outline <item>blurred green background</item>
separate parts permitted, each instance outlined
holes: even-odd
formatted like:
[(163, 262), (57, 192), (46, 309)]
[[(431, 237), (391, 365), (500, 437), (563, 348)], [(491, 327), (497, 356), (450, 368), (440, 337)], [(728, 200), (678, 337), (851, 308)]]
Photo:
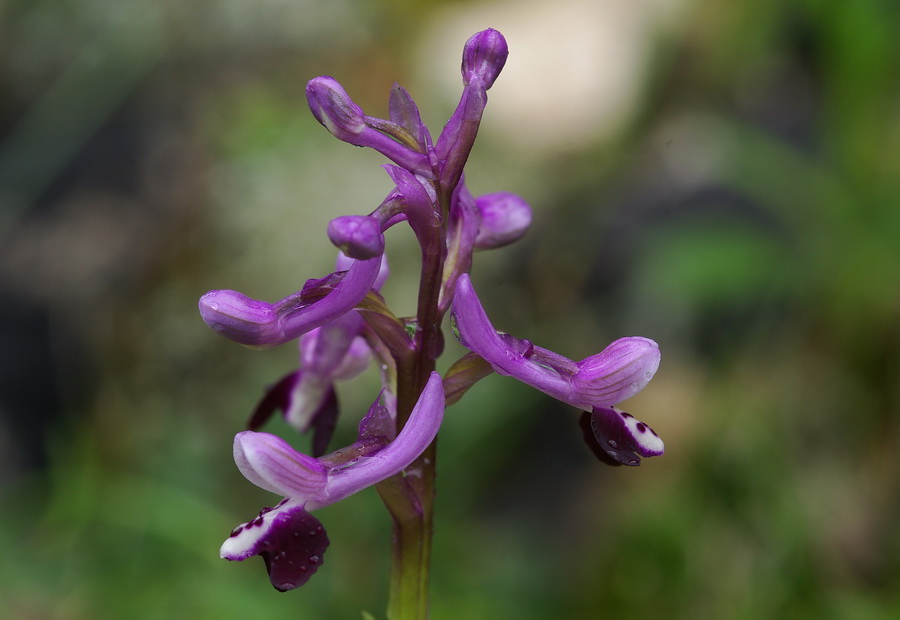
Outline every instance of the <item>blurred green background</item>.
[[(754, 618), (900, 618), (900, 358), (900, 5), (892, 1), (561, 0), (420, 2), (413, 0), (155, 0), (1, 0), (0, 19), (0, 615), (18, 620), (109, 618), (360, 618), (363, 610), (383, 618), (387, 594), (389, 521), (373, 489), (318, 513), (332, 540), (324, 567), (306, 587), (284, 595), (270, 588), (261, 560), (227, 563), (216, 552), (230, 529), (278, 499), (246, 482), (232, 464), (231, 441), (265, 387), (296, 364), (294, 346), (258, 353), (216, 337), (196, 316), (196, 299), (210, 288), (232, 288), (273, 300), (332, 270), (334, 251), (323, 232), (330, 217), (371, 211), (390, 189), (379, 155), (338, 143), (308, 113), (303, 90), (308, 78), (329, 73), (372, 115), (385, 116), (389, 88), (396, 79), (410, 91), (435, 135), (456, 104), (462, 43), (488, 25), (507, 35), (511, 58), (494, 88), (467, 176), (472, 192), (515, 191), (534, 205), (535, 227), (518, 245), (475, 257), (474, 280), (497, 327), (579, 360), (625, 334), (651, 336), (661, 344), (663, 364), (646, 391), (623, 405), (664, 437), (668, 453), (629, 471), (601, 466), (581, 443), (576, 412), (508, 378), (490, 376), (449, 411), (440, 438), (432, 613), (433, 619)], [(388, 235), (393, 277), (384, 292), (397, 313), (412, 313), (417, 257), (408, 230)], [(377, 378), (366, 376), (339, 388), (344, 410), (337, 441), (352, 441), (356, 421), (374, 397)]]

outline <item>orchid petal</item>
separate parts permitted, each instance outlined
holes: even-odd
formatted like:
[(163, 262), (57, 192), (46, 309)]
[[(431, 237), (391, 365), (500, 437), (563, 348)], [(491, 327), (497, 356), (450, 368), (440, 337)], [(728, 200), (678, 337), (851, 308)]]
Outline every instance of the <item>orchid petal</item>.
[(440, 375), (433, 371), (406, 423), (395, 439), (381, 450), (369, 456), (361, 457), (342, 468), (338, 468), (329, 472), (327, 485), (323, 499), (312, 498), (307, 505), (310, 510), (334, 503), (358, 491), (399, 473), (419, 457), (434, 439), (440, 427), (444, 409), (444, 394)]
[(251, 431), (243, 431), (236, 435), (234, 441), (234, 460), (243, 475), (256, 486), (291, 499), (299, 499), (322, 498), (326, 485), (326, 470), (317, 459), (299, 452), (292, 448), (284, 439), (268, 433)]
[(341, 277), (339, 282), (321, 298), (310, 301), (311, 296), (318, 293), (318, 289), (330, 282), (330, 278), (309, 281), (301, 291), (273, 304), (253, 299), (236, 291), (218, 290), (208, 292), (199, 300), (199, 308), (203, 320), (216, 331), (241, 344), (256, 347), (272, 347), (285, 343), (350, 311), (362, 300), (375, 283), (381, 267), (381, 256), (365, 260), (357, 260)]
[(552, 368), (529, 360), (526, 355), (529, 351), (515, 345), (523, 342), (510, 338), (503, 338), (494, 328), (487, 316), (472, 286), (468, 274), (461, 274), (458, 279), (453, 305), (453, 311), (462, 344), (485, 359), (499, 374), (511, 376), (564, 402), (571, 402), (573, 398), (571, 381)]

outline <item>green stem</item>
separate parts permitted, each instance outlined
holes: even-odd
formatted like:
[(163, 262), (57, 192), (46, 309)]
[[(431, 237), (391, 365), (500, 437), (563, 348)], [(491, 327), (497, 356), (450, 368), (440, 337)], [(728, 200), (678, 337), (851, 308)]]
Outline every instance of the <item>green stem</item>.
[[(393, 521), (392, 540), (392, 561), (388, 615), (389, 620), (425, 620), (428, 616), (428, 596), (431, 552), (433, 533), (433, 509), (434, 473), (433, 460), (435, 443), (423, 455), (429, 464), (420, 469), (422, 477), (416, 481), (423, 483), (415, 493), (419, 502), (403, 514), (398, 514), (392, 510)], [(386, 494), (382, 492), (382, 497), (387, 504)]]

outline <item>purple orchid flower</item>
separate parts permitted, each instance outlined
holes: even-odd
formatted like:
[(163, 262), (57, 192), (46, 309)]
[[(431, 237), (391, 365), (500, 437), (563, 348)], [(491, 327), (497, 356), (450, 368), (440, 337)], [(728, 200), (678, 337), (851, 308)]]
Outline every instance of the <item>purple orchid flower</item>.
[(234, 443), (234, 459), (242, 474), (254, 485), (285, 497), (275, 508), (264, 508), (256, 518), (235, 528), (220, 550), (221, 557), (239, 562), (257, 554), (263, 557), (273, 586), (282, 592), (302, 586), (321, 565), (323, 554), (329, 543), (324, 527), (309, 512), (335, 503), (406, 469), (434, 440), (443, 418), (444, 394), (440, 374), (433, 372), (402, 430), (391, 440), (391, 414), (377, 400), (361, 423), (357, 442), (326, 457), (314, 458), (296, 451), (283, 439), (267, 433), (245, 431), (237, 434)]
[(375, 283), (381, 268), (381, 255), (365, 260), (355, 260), (345, 272), (339, 271), (317, 280), (308, 280), (302, 290), (272, 304), (251, 298), (237, 291), (229, 290), (213, 290), (202, 296), (198, 304), (201, 316), (206, 323), (217, 332), (243, 345), (260, 348), (266, 348), (283, 344), (352, 310), (365, 296)]
[(307, 97), (310, 109), (317, 120), (333, 135), (341, 140), (357, 146), (373, 148), (406, 169), (425, 175), (433, 174), (427, 156), (415, 149), (416, 144), (402, 126), (388, 121), (366, 116), (361, 109), (349, 96), (340, 84), (331, 76), (321, 76), (309, 81), (306, 88)]
[(584, 418), (598, 446), (591, 446), (604, 461), (637, 466), (640, 462), (638, 455), (648, 457), (663, 454), (663, 442), (650, 427), (613, 406), (633, 396), (646, 386), (658, 368), (660, 357), (658, 345), (650, 339), (639, 337), (622, 338), (612, 343), (601, 352), (577, 362), (524, 340), (496, 331), (490, 322), (473, 288), (468, 273), (458, 278), (453, 306), (453, 312), (461, 343), (488, 362), (496, 373), (513, 377), (561, 401), (586, 411)]

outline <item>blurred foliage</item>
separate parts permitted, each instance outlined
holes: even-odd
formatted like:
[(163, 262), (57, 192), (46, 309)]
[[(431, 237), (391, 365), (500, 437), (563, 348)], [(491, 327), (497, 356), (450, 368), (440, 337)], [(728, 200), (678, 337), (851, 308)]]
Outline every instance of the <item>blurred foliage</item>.
[[(470, 176), (476, 193), (510, 189), (534, 202), (537, 226), (521, 244), (477, 258), (474, 276), (497, 326), (578, 359), (618, 336), (640, 334), (660, 341), (664, 362), (654, 382), (626, 406), (666, 439), (668, 454), (627, 472), (603, 467), (582, 447), (574, 412), (502, 377), (486, 378), (449, 411), (441, 434), (432, 614), (433, 618), (820, 618), (885, 619), (900, 616), (900, 397), (900, 56), (898, 4), (888, 1), (680, 1), (676, 19), (647, 30), (638, 105), (605, 137), (558, 152), (511, 151), (486, 114), (484, 139), (473, 154)], [(427, 89), (422, 75), (457, 69), (416, 64), (440, 27), (503, 5), (472, 2), (274, 0), (110, 3), (105, 0), (0, 2), (0, 313), (4, 346), (0, 387), (0, 598), (5, 618), (131, 618), (384, 617), (390, 525), (375, 493), (363, 493), (319, 513), (332, 541), (324, 567), (303, 590), (283, 595), (270, 588), (260, 561), (224, 563), (215, 552), (230, 529), (275, 499), (244, 481), (231, 462), (231, 440), (264, 388), (295, 364), (293, 348), (254, 353), (215, 338), (195, 316), (195, 301), (206, 289), (226, 287), (273, 299), (330, 270), (333, 258), (323, 227), (336, 214), (368, 212), (389, 189), (376, 155), (338, 145), (308, 114), (302, 93), (307, 78), (333, 73), (365, 108), (378, 116), (394, 79), (447, 112), (453, 104)], [(391, 233), (392, 280), (384, 292), (406, 312), (417, 275), (410, 240)], [(349, 440), (374, 391), (374, 376), (342, 386), (341, 439)], [(517, 61), (516, 12), (509, 3), (509, 24), (492, 22), (510, 38), (510, 66)], [(566, 93), (545, 122), (565, 115)]]

